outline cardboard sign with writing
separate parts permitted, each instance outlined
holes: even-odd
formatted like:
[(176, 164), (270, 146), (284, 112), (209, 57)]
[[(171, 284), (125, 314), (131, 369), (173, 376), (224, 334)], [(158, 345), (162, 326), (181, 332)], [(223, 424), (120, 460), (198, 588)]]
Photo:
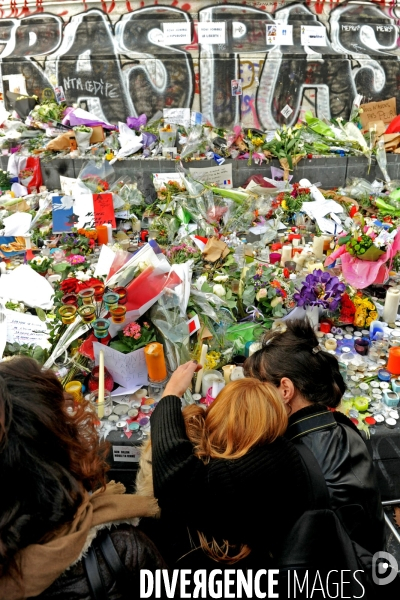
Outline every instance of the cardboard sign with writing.
[(361, 123), (363, 128), (366, 129), (369, 124), (381, 121), (385, 123), (389, 123), (397, 116), (396, 107), (396, 98), (390, 98), (390, 99), (378, 102), (373, 102), (361, 105), (360, 107), (363, 111), (360, 116)]

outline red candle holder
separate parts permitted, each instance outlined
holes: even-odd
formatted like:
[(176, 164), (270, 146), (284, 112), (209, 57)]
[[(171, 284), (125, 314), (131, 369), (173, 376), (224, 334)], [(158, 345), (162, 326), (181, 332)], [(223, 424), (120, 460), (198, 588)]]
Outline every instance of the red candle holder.
[(118, 304), (122, 305), (126, 304), (127, 300), (127, 291), (125, 287), (117, 287), (113, 289), (114, 293), (118, 294), (119, 298)]
[(67, 305), (72, 305), (78, 308), (78, 297), (77, 295), (73, 293), (69, 293), (69, 294), (64, 295), (61, 299), (62, 304)]
[[(88, 383), (88, 388), (91, 393), (99, 388), (99, 366), (96, 366), (91, 373)], [(104, 367), (104, 385), (105, 389), (111, 392), (114, 386), (114, 382), (113, 378), (108, 370)]]
[(98, 284), (93, 286), (94, 292), (94, 298), (96, 302), (101, 302), (102, 300), (105, 289), (105, 286), (102, 284)]

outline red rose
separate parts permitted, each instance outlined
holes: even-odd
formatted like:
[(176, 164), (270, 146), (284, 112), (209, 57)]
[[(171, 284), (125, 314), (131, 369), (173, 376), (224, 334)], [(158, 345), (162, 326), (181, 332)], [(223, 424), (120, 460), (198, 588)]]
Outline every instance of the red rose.
[(91, 278), (87, 281), (83, 281), (79, 282), (77, 286), (77, 290), (78, 292), (84, 289), (90, 288), (96, 285), (103, 285), (103, 282), (95, 278)]
[(72, 293), (76, 293), (78, 290), (78, 280), (75, 278), (67, 278), (60, 283), (60, 290), (64, 292), (64, 294)]
[(289, 278), (289, 276), (290, 274), (288, 269), (286, 268), (283, 269), (283, 274), (285, 278)]
[(307, 153), (307, 158), (310, 159), (314, 158), (313, 157), (313, 156), (310, 152), (308, 155)]

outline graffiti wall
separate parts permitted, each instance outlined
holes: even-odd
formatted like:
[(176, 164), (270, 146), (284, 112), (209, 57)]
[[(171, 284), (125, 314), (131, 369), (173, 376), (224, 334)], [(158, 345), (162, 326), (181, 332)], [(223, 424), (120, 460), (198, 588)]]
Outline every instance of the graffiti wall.
[[(74, 103), (113, 123), (144, 113), (149, 117), (165, 107), (188, 107), (201, 112), (213, 125), (229, 128), (241, 121), (244, 125), (272, 129), (283, 123), (293, 125), (305, 110), (311, 110), (319, 117), (348, 117), (354, 96), (359, 92), (367, 102), (395, 96), (400, 112), (400, 5), (395, 2), (343, 2), (339, 0), (323, 0), (221, 3), (210, 5), (203, 0), (191, 3), (169, 0), (162, 5), (155, 2), (113, 0), (68, 2), (39, 0), (35, 3), (11, 1), (0, 5), (0, 66), (5, 89), (12, 76), (24, 75), (27, 93), (40, 95), (45, 89), (61, 86), (68, 103)], [(185, 31), (185, 43), (167, 33), (175, 27), (175, 31)]]

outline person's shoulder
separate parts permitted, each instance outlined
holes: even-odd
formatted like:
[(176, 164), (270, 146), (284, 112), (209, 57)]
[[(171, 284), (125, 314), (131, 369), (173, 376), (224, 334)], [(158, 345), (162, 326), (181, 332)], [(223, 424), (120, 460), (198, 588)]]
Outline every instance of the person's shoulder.
[(145, 568), (150, 569), (155, 568), (166, 568), (166, 565), (155, 545), (146, 534), (137, 527), (131, 524), (125, 523), (112, 527), (109, 533), (115, 548), (117, 552), (129, 570), (133, 570), (136, 568)]

